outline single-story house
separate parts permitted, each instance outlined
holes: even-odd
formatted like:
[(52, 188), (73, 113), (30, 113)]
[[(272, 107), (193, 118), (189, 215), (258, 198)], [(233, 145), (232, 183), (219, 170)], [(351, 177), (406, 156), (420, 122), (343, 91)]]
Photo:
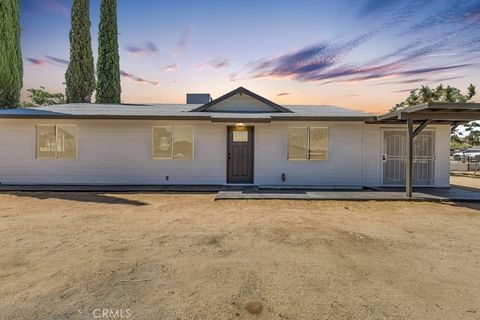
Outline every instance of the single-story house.
[(449, 187), (449, 146), (451, 125), (480, 118), (480, 104), (448, 104), (430, 103), (379, 116), (363, 112), (326, 105), (280, 105), (241, 87), (214, 100), (208, 95), (191, 94), (186, 105), (140, 105), (70, 104), (33, 108), (0, 110), (0, 184), (154, 184), (199, 184), (203, 185), (248, 184), (267, 186), (323, 186), (327, 187), (402, 186), (411, 181), (415, 186)]

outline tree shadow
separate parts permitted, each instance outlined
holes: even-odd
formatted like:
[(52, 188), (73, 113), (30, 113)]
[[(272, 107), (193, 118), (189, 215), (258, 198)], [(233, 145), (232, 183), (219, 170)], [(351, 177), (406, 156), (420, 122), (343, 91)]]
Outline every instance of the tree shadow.
[(19, 191), (15, 192), (2, 192), (0, 193), (12, 195), (19, 197), (25, 197), (34, 198), (42, 200), (51, 199), (55, 199), (72, 201), (83, 202), (88, 202), (108, 204), (117, 204), (137, 206), (144, 206), (149, 204), (142, 201), (127, 199), (109, 194), (105, 194), (96, 192), (24, 192)]

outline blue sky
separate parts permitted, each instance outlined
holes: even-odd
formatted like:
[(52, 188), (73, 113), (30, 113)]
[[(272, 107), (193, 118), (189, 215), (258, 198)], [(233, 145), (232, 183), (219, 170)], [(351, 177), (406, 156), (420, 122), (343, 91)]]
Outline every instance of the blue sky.
[[(122, 77), (122, 101), (129, 103), (184, 103), (186, 92), (207, 92), (216, 97), (239, 86), (244, 86), (281, 104), (333, 104), (377, 113), (385, 111), (408, 95), (408, 91), (423, 84), (434, 85), (441, 83), (454, 85), (464, 90), (470, 82), (480, 86), (480, 0), (431, 0), (283, 1), (172, 1), (118, 0), (119, 37)], [(22, 42), (25, 69), (24, 89), (43, 86), (52, 91), (64, 91), (64, 75), (69, 56), (68, 32), (70, 27), (70, 14), (71, 0), (21, 0)], [(99, 13), (99, 0), (91, 0), (92, 49), (96, 57)]]

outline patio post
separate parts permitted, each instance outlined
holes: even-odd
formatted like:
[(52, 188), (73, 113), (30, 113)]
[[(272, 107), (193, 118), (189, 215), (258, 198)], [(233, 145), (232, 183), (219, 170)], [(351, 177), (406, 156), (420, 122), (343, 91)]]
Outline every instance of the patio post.
[(413, 119), (409, 118), (407, 120), (407, 150), (406, 177), (406, 197), (410, 198), (412, 197), (413, 187), (413, 140), (414, 136), (413, 127)]

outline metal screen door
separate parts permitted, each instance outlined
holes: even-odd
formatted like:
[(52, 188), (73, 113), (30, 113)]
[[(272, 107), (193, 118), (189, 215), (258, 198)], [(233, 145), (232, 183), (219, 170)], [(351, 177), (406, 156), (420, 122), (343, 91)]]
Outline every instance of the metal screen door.
[[(385, 130), (383, 136), (383, 185), (405, 185), (406, 181), (406, 152), (407, 148), (406, 143), (406, 132), (398, 130)], [(424, 186), (433, 185), (434, 181), (435, 153), (435, 138), (434, 131), (424, 131), (415, 137), (413, 145), (413, 184), (419, 186)]]

